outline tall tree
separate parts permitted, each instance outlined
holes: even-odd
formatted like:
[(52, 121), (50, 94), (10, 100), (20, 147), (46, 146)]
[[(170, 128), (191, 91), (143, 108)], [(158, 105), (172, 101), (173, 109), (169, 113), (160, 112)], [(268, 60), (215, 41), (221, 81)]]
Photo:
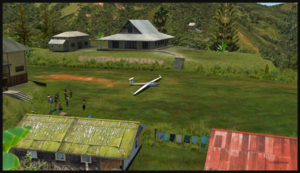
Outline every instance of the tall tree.
[(49, 39), (51, 38), (51, 36), (49, 32), (50, 21), (49, 21), (50, 19), (49, 18), (50, 14), (49, 9), (49, 3), (42, 3), (40, 7), (41, 7), (41, 12), (42, 10), (41, 16), (42, 18), (41, 33), (40, 37), (41, 41), (41, 47), (46, 48), (47, 48)]
[(168, 16), (168, 11), (166, 10), (162, 7), (160, 7), (160, 8), (154, 15), (154, 24), (158, 29), (161, 32), (166, 32), (166, 30), (165, 26)]
[(31, 46), (31, 32), (29, 28), (30, 28), (29, 24), (26, 19), (25, 8), (24, 10), (24, 5), (23, 3), (19, 3), (18, 5), (17, 18), (16, 23), (12, 25), (13, 35), (19, 43), (26, 45)]
[(239, 48), (238, 43), (239, 39), (237, 33), (237, 29), (236, 24), (237, 26), (236, 20), (237, 22), (236, 10), (234, 9), (234, 5), (230, 3), (221, 3), (221, 4), (214, 17), (214, 18), (216, 22), (215, 33), (211, 34), (211, 40), (210, 38), (211, 44), (210, 49), (215, 50), (217, 50), (218, 46), (222, 44), (224, 41), (227, 45), (227, 50), (231, 52), (233, 51), (237, 51)]

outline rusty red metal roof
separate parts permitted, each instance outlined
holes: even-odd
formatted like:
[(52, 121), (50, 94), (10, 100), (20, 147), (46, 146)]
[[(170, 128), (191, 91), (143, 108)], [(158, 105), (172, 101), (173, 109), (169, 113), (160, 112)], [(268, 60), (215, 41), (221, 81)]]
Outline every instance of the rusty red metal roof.
[(298, 140), (297, 138), (278, 136), (245, 132), (217, 129), (212, 128), (211, 135), (204, 170), (298, 170), (297, 164), (298, 162)]

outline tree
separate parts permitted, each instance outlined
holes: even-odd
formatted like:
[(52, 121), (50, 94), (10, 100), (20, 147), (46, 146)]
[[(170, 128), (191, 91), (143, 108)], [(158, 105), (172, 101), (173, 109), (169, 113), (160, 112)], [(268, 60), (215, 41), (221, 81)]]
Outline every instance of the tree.
[(40, 37), (41, 43), (40, 42), (41, 47), (46, 48), (47, 48), (49, 39), (51, 38), (51, 36), (49, 32), (49, 28), (50, 24), (49, 19), (49, 3), (43, 3), (41, 4), (41, 8), (42, 14), (41, 12), (42, 22), (41, 29), (41, 33)]
[(237, 51), (239, 48), (238, 43), (239, 39), (237, 33), (237, 21), (236, 10), (234, 9), (234, 5), (230, 3), (222, 3), (217, 11), (215, 16), (214, 17), (214, 18), (216, 22), (215, 33), (212, 33), (210, 39), (211, 43), (210, 48), (212, 50), (217, 50), (217, 49), (222, 43), (223, 42), (227, 44), (227, 50), (231, 52), (233, 51)]
[(19, 43), (26, 45), (31, 46), (31, 37), (30, 39), (31, 32), (29, 28), (30, 28), (28, 21), (27, 23), (25, 12), (24, 5), (25, 4), (22, 3), (18, 4), (17, 19), (15, 23), (15, 24), (12, 25), (13, 35)]
[(154, 18), (154, 24), (158, 29), (161, 32), (166, 32), (166, 30), (165, 26), (168, 16), (168, 11), (166, 10), (162, 7), (160, 7), (160, 9), (155, 13)]
[(292, 63), (291, 68), (295, 70), (299, 69), (298, 68), (298, 57), (296, 53), (291, 59)]
[(21, 140), (27, 136), (31, 129), (31, 127), (15, 127), (17, 128), (12, 128), (4, 131), (3, 134), (3, 156), (2, 154), (3, 159), (2, 163), (3, 167), (3, 170), (15, 170), (19, 168), (20, 164), (19, 160), (17, 156), (11, 153), (10, 154), (10, 149), (18, 144)]

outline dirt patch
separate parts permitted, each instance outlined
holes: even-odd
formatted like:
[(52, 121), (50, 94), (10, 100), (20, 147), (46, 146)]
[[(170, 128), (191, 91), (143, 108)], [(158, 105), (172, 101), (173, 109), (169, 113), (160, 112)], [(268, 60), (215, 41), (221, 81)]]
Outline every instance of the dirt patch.
[(39, 76), (35, 76), (35, 78), (39, 78), (52, 79), (63, 79), (70, 80), (87, 81), (98, 82), (102, 83), (106, 83), (107, 85), (107, 87), (113, 87), (114, 85), (114, 84), (118, 83), (118, 82), (103, 78), (98, 78), (87, 76), (67, 75), (69, 74), (51, 74), (53, 75)]

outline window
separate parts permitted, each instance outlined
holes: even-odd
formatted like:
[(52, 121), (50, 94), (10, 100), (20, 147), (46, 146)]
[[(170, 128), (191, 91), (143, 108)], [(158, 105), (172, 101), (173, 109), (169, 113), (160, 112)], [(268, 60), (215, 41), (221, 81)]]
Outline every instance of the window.
[(131, 25), (129, 25), (128, 28), (128, 33), (132, 33), (133, 31), (133, 29)]
[(59, 161), (66, 161), (65, 154), (63, 153), (58, 152), (56, 153), (55, 154), (55, 159)]
[(15, 68), (16, 73), (17, 72), (24, 71), (24, 66), (18, 66), (16, 67)]
[(27, 153), (31, 153), (30, 154), (33, 159), (37, 159), (37, 152), (36, 151), (28, 150), (27, 149)]
[(112, 47), (115, 48), (119, 48), (119, 42), (117, 41), (112, 41)]
[(125, 44), (125, 48), (130, 49), (136, 49), (136, 41), (126, 41)]
[(74, 47), (76, 45), (73, 43), (71, 43), (71, 47)]
[(81, 163), (91, 163), (91, 156), (85, 155), (81, 155)]

